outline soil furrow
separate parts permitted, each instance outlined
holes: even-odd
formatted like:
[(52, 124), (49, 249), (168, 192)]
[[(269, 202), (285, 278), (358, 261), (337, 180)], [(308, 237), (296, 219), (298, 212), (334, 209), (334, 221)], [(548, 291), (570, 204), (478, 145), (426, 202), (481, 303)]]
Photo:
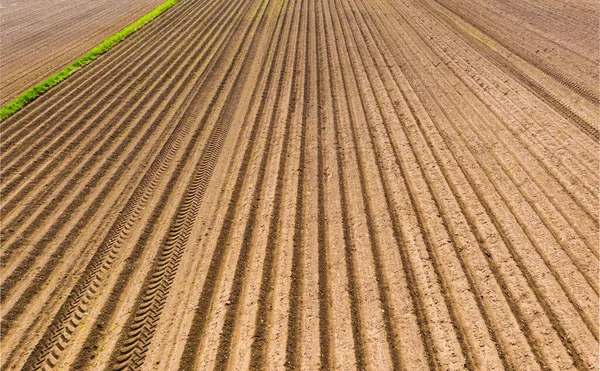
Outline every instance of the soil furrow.
[[(167, 58), (168, 52), (173, 53), (173, 49), (163, 49), (160, 44), (153, 46), (154, 53), (141, 52), (136, 54), (144, 58), (137, 58), (135, 62), (143, 67), (136, 69), (134, 65), (121, 67), (122, 71), (113, 81), (109, 81), (104, 86), (113, 88), (103, 90), (102, 86), (90, 87), (87, 92), (97, 90), (101, 92), (107, 91), (106, 95), (100, 97), (93, 95), (89, 98), (97, 103), (81, 116), (82, 111), (75, 111), (70, 115), (63, 111), (59, 112), (64, 116), (61, 124), (52, 128), (52, 132), (45, 135), (37, 130), (29, 136), (33, 139), (37, 139), (36, 143), (23, 142), (22, 147), (30, 150), (19, 153), (20, 146), (15, 146), (15, 153), (20, 155), (21, 160), (5, 169), (4, 177), (18, 172), (20, 178), (10, 183), (1, 191), (5, 194), (11, 191), (17, 181), (22, 181), (41, 164), (40, 158), (52, 156), (53, 160), (52, 164), (57, 164), (65, 160), (59, 157), (54, 157), (60, 154), (59, 150), (65, 148), (72, 151), (83, 142), (83, 138), (94, 132), (84, 125), (77, 125), (81, 122), (92, 122), (100, 117), (106, 117), (119, 103), (130, 99), (134, 101), (140, 100), (140, 95), (151, 91), (152, 83), (162, 76), (155, 71), (164, 69)], [(123, 90), (135, 92), (134, 96), (130, 98), (122, 95), (117, 96), (117, 92)], [(136, 86), (135, 82), (147, 80), (146, 86)], [(69, 138), (80, 132), (79, 136), (67, 143), (63, 143)], [(7, 166), (10, 162), (10, 157), (2, 159)], [(52, 117), (42, 117), (40, 122), (46, 121)], [(31, 155), (36, 152), (41, 153), (39, 158)], [(26, 161), (34, 163), (26, 168)], [(154, 73), (152, 79), (147, 78), (150, 73)], [(56, 133), (65, 133), (57, 138)], [(168, 45), (169, 40), (163, 42)], [(95, 81), (102, 82), (102, 78)], [(117, 115), (123, 116), (124, 112)], [(104, 107), (104, 111), (98, 112)], [(82, 94), (86, 94), (86, 90)]]
[[(581, 285), (581, 283), (576, 284), (572, 283), (568, 285), (563, 282), (564, 277), (571, 277), (573, 273), (566, 273), (560, 274), (554, 269), (559, 269), (564, 271), (563, 266), (570, 257), (561, 257), (560, 262), (555, 263), (559, 268), (555, 268), (548, 261), (548, 254), (543, 251), (547, 249), (548, 245), (553, 243), (547, 240), (552, 238), (547, 232), (544, 243), (539, 241), (544, 237), (542, 232), (547, 230), (552, 231), (551, 227), (541, 228), (527, 228), (527, 224), (531, 224), (536, 223), (532, 217), (528, 217), (526, 222), (518, 215), (528, 211), (521, 208), (517, 210), (512, 202), (509, 198), (508, 200), (505, 192), (498, 190), (502, 196), (509, 209), (517, 218), (518, 222), (521, 226), (529, 235), (529, 240), (534, 246), (536, 251), (542, 258), (544, 263), (548, 268), (551, 274), (555, 276), (557, 281), (567, 295), (570, 301), (572, 301), (572, 293), (570, 287), (577, 286), (584, 290), (586, 284)], [(584, 314), (584, 310), (578, 309), (584, 321), (594, 334), (594, 326), (588, 316)], [(505, 172), (512, 178), (517, 175), (512, 175), (515, 170), (506, 168), (500, 165)], [(519, 190), (532, 206), (536, 205), (533, 200), (527, 199), (527, 195), (520, 188)], [(486, 132), (483, 130), (479, 130), (476, 136), (480, 138)], [(493, 165), (482, 165), (489, 169), (493, 168)], [(497, 155), (493, 155), (493, 158), (500, 163)], [(541, 247), (542, 243), (547, 246), (542, 251)], [(484, 162), (485, 156), (481, 155), (479, 156)], [(470, 143), (474, 143), (474, 139), (470, 139)], [(468, 133), (463, 128), (461, 132)], [(538, 216), (543, 217), (538, 210)], [(468, 114), (462, 114), (466, 116), (473, 116)], [(444, 80), (438, 80), (440, 84)], [(575, 308), (579, 308), (579, 305), (575, 305)], [(503, 156), (505, 159), (509, 156)], [(589, 304), (583, 304), (584, 307)]]
[(581, 95), (584, 98), (597, 105), (600, 104), (599, 94), (597, 90), (590, 89), (590, 85), (588, 81), (584, 83), (582, 80), (581, 74), (586, 73), (583, 71), (578, 71), (580, 76), (575, 76), (561, 72), (556, 64), (538, 57), (535, 53), (520, 46), (507, 35), (503, 32), (499, 30), (494, 30), (489, 27), (484, 27), (482, 23), (488, 17), (475, 17), (465, 12), (457, 12), (455, 7), (450, 8), (445, 4), (439, 1), (435, 1), (467, 21), (490, 34), (497, 43), (502, 43), (505, 47), (529, 62), (531, 64), (538, 67), (546, 73), (567, 87)]
[[(411, 200), (411, 207), (416, 210), (420, 210), (414, 197), (415, 192), (414, 190), (414, 186), (409, 186), (410, 181), (406, 181), (411, 178), (406, 175), (406, 170), (402, 169), (402, 163), (395, 148), (392, 147), (396, 164), (399, 168), (401, 177), (404, 180), (406, 189), (411, 189), (409, 196)], [(486, 368), (506, 368), (506, 361), (503, 359), (501, 364), (496, 363), (494, 366), (493, 355), (488, 355), (484, 356), (482, 353), (481, 357), (484, 358), (478, 362), (486, 362)], [(423, 222), (423, 215), (431, 215), (431, 212), (418, 212), (416, 214), (418, 222), (421, 227), (421, 233), (425, 236), (435, 236), (436, 234), (435, 230), (428, 232), (424, 231), (427, 224)], [(460, 260), (460, 267), (466, 274), (465, 279), (468, 280), (468, 290), (462, 289), (465, 291), (477, 292), (471, 279), (464, 261)], [(392, 202), (390, 200), (390, 194), (388, 182), (384, 181), (382, 176), (382, 183), (384, 186), (384, 192), (386, 196), (386, 202), (390, 210), (393, 210)], [(496, 337), (488, 322), (484, 318), (485, 324), (481, 326), (487, 329), (485, 331), (490, 332), (491, 339), (485, 341), (489, 344), (495, 341)], [(441, 215), (444, 221), (442, 225), (447, 226), (448, 222), (445, 215), (441, 210), (439, 204), (435, 200), (435, 210), (433, 214), (437, 213), (437, 214)], [(453, 235), (450, 231), (442, 237), (452, 243), (455, 252), (457, 251), (458, 247)], [(484, 313), (482, 304), (476, 296), (476, 307), (472, 304), (471, 309), (464, 308), (461, 310), (470, 311), (475, 311), (479, 310)], [(383, 164), (386, 162), (381, 159), (381, 154), (378, 152), (382, 150), (375, 147), (375, 154), (378, 164)], [(472, 328), (476, 321), (476, 317), (472, 312), (464, 315), (469, 317)], [(397, 217), (392, 217), (396, 230), (395, 234), (399, 236), (399, 223)], [(370, 127), (374, 123), (369, 123), (369, 136), (374, 138), (378, 137), (373, 132)], [(380, 117), (385, 117), (382, 111), (382, 106), (380, 101), (378, 98), (378, 102)], [(386, 125), (387, 138), (391, 142), (392, 140), (389, 130)], [(459, 331), (465, 336), (464, 324), (461, 324)], [(463, 303), (469, 300), (467, 297), (466, 301), (464, 297), (460, 300), (454, 300), (454, 302)], [(451, 266), (451, 262), (445, 263), (447, 264), (438, 263), (439, 266)], [(478, 341), (482, 341), (480, 339), (486, 335), (477, 335)], [(372, 76), (369, 80), (373, 82), (378, 80)], [(433, 195), (431, 188), (428, 183), (429, 189), (429, 193)], [(390, 118), (383, 121), (392, 121), (394, 118)], [(502, 354), (501, 350), (497, 349), (499, 355)], [(392, 99), (388, 93), (389, 103)], [(361, 34), (364, 39), (365, 35), (361, 30)], [(371, 90), (374, 90), (372, 83), (370, 85)], [(430, 249), (433, 244), (429, 242)], [(380, 173), (384, 173), (380, 167)], [(421, 167), (421, 175), (424, 174)], [(473, 349), (473, 343), (469, 346)], [(376, 55), (374, 51), (371, 55)], [(475, 362), (472, 358), (470, 362)], [(442, 281), (447, 279), (441, 278)], [(469, 357), (473, 357), (472, 353)], [(471, 363), (471, 367), (475, 367)], [(452, 241), (448, 240), (450, 237)], [(455, 318), (458, 316), (456, 313)], [(361, 47), (360, 50), (364, 50)], [(398, 111), (397, 114), (401, 114)], [(444, 257), (446, 256), (442, 255), (440, 256)], [(462, 345), (466, 347), (466, 344)], [(464, 347), (462, 351), (465, 351)], [(443, 257), (440, 262), (444, 259)], [(439, 257), (435, 259), (440, 259)], [(413, 152), (414, 154), (414, 147)]]
[[(137, 130), (130, 130), (128, 136), (125, 141), (121, 142), (120, 146), (121, 150), (114, 151), (111, 157), (114, 157), (123, 152), (122, 148), (128, 144), (133, 135), (137, 134)], [(48, 209), (46, 208), (47, 213), (38, 214), (36, 221), (28, 225), (29, 230), (31, 231), (35, 230), (35, 226), (41, 224), (42, 220), (39, 219), (51, 215)], [(170, 88), (171, 90), (179, 80), (177, 79), (173, 79), (170, 84), (168, 89), (162, 92), (160, 101), (167, 97)], [(141, 119), (137, 121), (138, 124), (143, 123), (150, 119), (152, 114), (155, 113), (151, 110), (147, 110)], [(163, 109), (158, 117), (155, 118), (154, 125), (157, 125), (160, 121), (168, 112), (164, 109)], [(86, 171), (89, 165), (84, 165), (80, 171), (80, 174), (74, 177), (72, 181), (76, 181), (80, 179), (84, 171)], [(103, 172), (108, 171), (109, 167), (103, 167), (94, 175), (95, 179), (99, 179)], [(19, 247), (18, 240), (7, 247), (6, 252), (8, 255), (14, 249), (10, 246)], [(100, 156), (102, 152), (102, 148), (101, 147), (87, 163), (91, 163), (96, 158)], [(176, 101), (177, 97), (183, 92), (179, 90), (170, 100), (172, 102)], [(24, 231), (26, 232), (21, 235), (28, 236), (27, 238), (31, 238), (31, 232)], [(85, 189), (86, 193), (91, 191), (91, 187), (87, 186)], [(181, 69), (179, 73), (180, 76), (187, 70)], [(188, 69), (192, 61), (188, 61), (186, 65)], [(23, 271), (24, 268), (20, 266), (17, 270)], [(179, 65), (172, 65), (173, 69), (177, 68)], [(199, 60), (198, 64), (202, 65), (203, 60)], [(59, 199), (55, 198), (53, 202), (57, 203)], [(133, 120), (134, 115), (127, 118)], [(94, 184), (98, 182), (96, 181), (87, 184)], [(6, 288), (2, 293), (6, 295)], [(127, 120), (122, 124), (126, 126)], [(69, 207), (74, 207), (72, 203)], [(66, 196), (63, 192), (62, 197)], [(106, 142), (104, 146), (109, 145)], [(68, 189), (73, 186), (71, 185)], [(29, 259), (31, 265), (31, 258), (30, 260)], [(12, 282), (8, 279), (9, 282)]]
[[(443, 0), (184, 0), (0, 124), (0, 192), (3, 199), (0, 238), (1, 367), (9, 369), (230, 370), (246, 369), (367, 370), (548, 370), (598, 370), (599, 164), (597, 64), (598, 2)], [(66, 2), (43, 0), (0, 0), (4, 61), (3, 100), (19, 85), (52, 70), (120, 22), (132, 18), (147, 0), (115, 5), (113, 0)]]
[[(558, 338), (562, 339), (566, 348), (571, 348), (570, 351), (577, 361), (578, 356), (578, 352), (574, 352), (572, 348), (572, 343), (568, 342), (564, 333), (564, 329), (558, 323), (554, 314), (550, 310), (550, 306), (543, 297), (541, 293), (538, 285), (533, 279), (528, 271), (524, 269), (520, 258), (518, 258), (519, 255), (516, 251), (513, 244), (509, 243), (509, 239), (499, 226), (499, 218), (492, 219), (496, 225), (496, 228), (501, 232), (501, 236), (506, 239), (505, 242), (510, 249), (512, 256), (523, 275), (536, 297), (536, 299), (540, 304), (551, 322), (552, 326), (561, 336)], [(491, 216), (494, 214), (491, 210), (489, 205), (484, 202)], [(494, 189), (493, 193), (486, 193), (489, 195), (498, 194), (498, 190)], [(465, 139), (458, 139), (463, 141)], [(482, 199), (482, 196), (478, 196)]]
[[(133, 130), (126, 130), (127, 126), (130, 122), (133, 123), (144, 103), (150, 102), (151, 96), (146, 96), (144, 100), (138, 104), (140, 108), (132, 110), (124, 119), (125, 121), (121, 122), (120, 129), (118, 129), (109, 137), (110, 141), (105, 141), (101, 147), (95, 153), (96, 158), (100, 156), (100, 154), (109, 149), (112, 142), (115, 142), (122, 138), (124, 133), (128, 133), (125, 143), (127, 143), (132, 137), (131, 135), (136, 133), (139, 129)], [(36, 202), (41, 202), (46, 198), (50, 198), (52, 190), (56, 192), (62, 189), (57, 186), (61, 184), (56, 182), (50, 183), (45, 187), (45, 192), (37, 196)], [(70, 165), (57, 177), (57, 181), (64, 181), (69, 179), (66, 171), (73, 172), (73, 168), (77, 162), (83, 161), (84, 157), (80, 156), (73, 159)], [(7, 223), (8, 234), (6, 232), (7, 238), (12, 234), (11, 227), (11, 222), (23, 225), (25, 221), (24, 218), (28, 216), (27, 208), (16, 217), (16, 219)], [(137, 125), (150, 119), (153, 113), (152, 110), (147, 110), (141, 120), (137, 121)], [(168, 86), (169, 90), (174, 88), (180, 82), (176, 79), (172, 79)], [(28, 229), (31, 231), (34, 225), (39, 222), (41, 215), (38, 215), (36, 221), (28, 225)], [(66, 188), (73, 188), (73, 180), (80, 180), (82, 173), (79, 173), (79, 175), (71, 179), (71, 185)], [(82, 168), (83, 169), (90, 170), (90, 160), (88, 160)], [(172, 66), (170, 71), (175, 72), (180, 64), (181, 63), (177, 63)], [(167, 90), (161, 94), (161, 102), (165, 98), (168, 90)], [(206, 48), (206, 43), (211, 39), (206, 39), (204, 43), (200, 44), (202, 48)], [(54, 169), (50, 166), (45, 168), (46, 172), (49, 172)], [(179, 77), (186, 70), (184, 69), (178, 72)], [(189, 67), (191, 61), (189, 61), (184, 65)], [(191, 53), (193, 49), (187, 49), (187, 53)], [(108, 128), (112, 128), (110, 125), (104, 125)], [(55, 197), (51, 202), (57, 202)], [(10, 254), (10, 248), (5, 252)], [(122, 114), (126, 113), (127, 107), (126, 105), (125, 110)], [(181, 62), (186, 61), (181, 59), (179, 61)], [(196, 47), (197, 43), (192, 45)], [(200, 61), (204, 61), (203, 57)], [(3, 260), (7, 260), (6, 256)], [(28, 204), (29, 208), (32, 206)], [(114, 134), (120, 132), (120, 134)], [(99, 139), (103, 139), (101, 136)]]
[[(133, 210), (137, 213), (139, 213), (140, 209), (140, 207), (135, 207), (131, 206), (129, 209), (130, 211)], [(134, 200), (144, 200), (144, 197), (135, 197), (134, 195)], [(161, 168), (163, 169), (164, 172), (165, 167), (160, 167), (158, 164), (160, 163), (157, 163), (156, 167), (155, 167), (156, 169)], [(126, 218), (121, 220), (123, 220), (123, 223), (121, 223), (121, 227), (117, 227), (117, 229), (121, 229)], [(164, 152), (165, 151), (167, 151), (170, 149), (168, 148), (163, 147)], [(133, 157), (131, 156), (137, 151), (133, 151), (129, 156), (129, 157)], [(120, 240), (114, 238), (111, 240), (117, 241)], [(177, 94), (176, 96), (172, 99), (177, 99)], [(122, 165), (126, 165), (128, 163), (126, 163)], [(200, 82), (197, 82), (197, 86), (199, 83)], [(198, 89), (198, 86), (195, 88)], [(128, 224), (129, 227), (131, 224)], [(128, 230), (130, 228), (128, 227), (127, 227)], [(117, 236), (113, 234), (115, 237)], [(105, 253), (102, 254), (106, 254), (106, 251)], [(101, 199), (97, 200), (100, 201), (100, 200)], [(128, 213), (124, 214), (127, 215), (127, 214)], [(111, 249), (106, 250), (107, 251)], [(147, 196), (146, 199), (147, 201)], [(212, 63), (214, 63), (213, 61)], [(201, 79), (200, 81), (202, 81)], [(117, 234), (119, 234), (118, 232)], [(159, 118), (160, 120), (160, 117)], [(181, 133), (180, 134), (181, 136)]]
[[(218, 157), (231, 122), (231, 117), (236, 106), (231, 103), (238, 101), (241, 92), (241, 88), (248, 77), (249, 64), (244, 64), (246, 68), (239, 71), (232, 84), (223, 105), (227, 107), (227, 111), (221, 111), (217, 120), (218, 124), (215, 126), (197, 166), (196, 173), (182, 202), (179, 212), (175, 217), (174, 221), (164, 242), (164, 247), (157, 257), (153, 272), (148, 274), (143, 295), (131, 322), (130, 330), (125, 339), (114, 369), (124, 369), (130, 367), (140, 367), (144, 360), (145, 352), (152, 338), (153, 324), (159, 318), (164, 304), (163, 300), (169, 293), (170, 285), (188, 240), (190, 231)], [(236, 62), (252, 60), (252, 56), (248, 57), (244, 53), (252, 54), (255, 37), (261, 33), (262, 17), (268, 4), (267, 2), (258, 12), (262, 15), (257, 27), (259, 31), (255, 29), (246, 51), (238, 51), (226, 76), (230, 76)], [(212, 105), (209, 105), (206, 115), (201, 121), (205, 120), (212, 112)], [(226, 79), (217, 91), (225, 91)], [(247, 32), (241, 42), (241, 46), (246, 43)]]

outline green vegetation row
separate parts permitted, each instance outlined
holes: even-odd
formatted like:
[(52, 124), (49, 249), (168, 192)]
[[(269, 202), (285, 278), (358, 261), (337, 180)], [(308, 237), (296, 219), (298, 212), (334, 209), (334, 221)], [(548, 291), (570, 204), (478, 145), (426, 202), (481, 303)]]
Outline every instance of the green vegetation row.
[(72, 63), (59, 72), (51, 76), (37, 85), (31, 88), (3, 107), (0, 111), (0, 121), (4, 120), (18, 111), (44, 93), (71, 75), (77, 70), (88, 64), (100, 56), (125, 39), (131, 34), (167, 10), (181, 0), (168, 0), (133, 23), (122, 30), (111, 36), (95, 47), (85, 55)]

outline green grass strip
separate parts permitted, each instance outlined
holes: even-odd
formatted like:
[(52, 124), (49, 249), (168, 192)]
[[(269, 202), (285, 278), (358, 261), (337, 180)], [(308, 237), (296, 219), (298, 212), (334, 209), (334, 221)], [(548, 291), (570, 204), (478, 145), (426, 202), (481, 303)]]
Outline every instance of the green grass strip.
[(90, 63), (97, 58), (125, 39), (131, 34), (167, 10), (181, 0), (169, 0), (159, 6), (119, 32), (111, 36), (95, 47), (85, 55), (72, 63), (59, 72), (51, 76), (37, 85), (31, 88), (3, 107), (0, 111), (0, 121), (4, 120), (18, 111), (57, 84), (64, 80), (71, 75), (77, 70)]

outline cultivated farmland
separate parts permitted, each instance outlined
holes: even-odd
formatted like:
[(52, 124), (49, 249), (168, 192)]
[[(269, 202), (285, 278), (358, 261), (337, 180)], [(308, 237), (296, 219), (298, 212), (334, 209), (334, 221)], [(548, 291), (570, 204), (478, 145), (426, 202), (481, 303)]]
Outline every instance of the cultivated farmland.
[(184, 0), (2, 123), (0, 143), (2, 214), (0, 282), (2, 369), (171, 370), (213, 369), (524, 370), (598, 370), (598, 243), (599, 5), (597, 1), (565, 1), (361, 0)]
[(0, 54), (0, 103), (3, 105), (15, 98), (18, 94), (69, 64), (104, 39), (129, 24), (161, 3), (161, 0), (136, 0), (132, 1), (92, 0), (65, 1), (61, 0), (0, 0)]

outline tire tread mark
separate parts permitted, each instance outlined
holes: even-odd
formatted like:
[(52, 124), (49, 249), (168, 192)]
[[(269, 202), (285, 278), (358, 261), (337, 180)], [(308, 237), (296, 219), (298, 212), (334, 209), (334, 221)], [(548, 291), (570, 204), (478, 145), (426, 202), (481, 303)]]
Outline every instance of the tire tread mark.
[[(237, 208), (244, 183), (248, 171), (250, 159), (259, 130), (259, 122), (266, 106), (266, 93), (263, 93), (258, 110), (254, 118), (247, 145), (242, 158), (242, 163), (235, 183), (230, 201), (218, 236), (215, 250), (214, 250), (208, 270), (194, 315), (194, 317), (181, 359), (181, 369), (190, 370), (194, 369), (196, 357), (196, 352), (202, 340), (206, 324), (210, 306), (214, 298), (215, 288), (221, 270), (227, 244), (231, 234), (232, 227), (235, 217)], [(250, 113), (250, 109), (248, 109), (244, 122), (248, 122)], [(272, 76), (273, 69), (269, 69), (269, 76)], [(263, 67), (262, 71), (266, 71)]]
[[(37, 345), (26, 363), (26, 367), (43, 364), (43, 360), (34, 361), (36, 352), (42, 358), (47, 356), (55, 345), (63, 329), (80, 324), (81, 317), (72, 323), (71, 318), (79, 312), (86, 312), (82, 307), (91, 301), (86, 297), (93, 297), (92, 287), (99, 285), (105, 277), (107, 271), (118, 255), (120, 246), (130, 232), (130, 227), (154, 190), (159, 178), (166, 170), (187, 130), (190, 129), (182, 123), (189, 123), (189, 120), (182, 119), (172, 132), (169, 139), (161, 149), (125, 206), (120, 216), (113, 224), (107, 235), (86, 268), (86, 275), (82, 276), (72, 291), (73, 293), (60, 309), (53, 322)], [(190, 98), (179, 108), (180, 113), (184, 111), (184, 107), (190, 107)], [(201, 77), (197, 82), (194, 90), (198, 90), (203, 80)], [(51, 269), (45, 268), (48, 272), (40, 275), (42, 279), (50, 274)], [(175, 102), (179, 96), (181, 90), (170, 98)], [(16, 315), (9, 312), (7, 316), (9, 320)], [(130, 161), (125, 161), (120, 167), (125, 167)], [(156, 123), (161, 122), (161, 114), (157, 118)], [(25, 304), (14, 306), (21, 309)], [(141, 141), (139, 146), (144, 145), (145, 141)], [(38, 285), (34, 285), (33, 290), (37, 289)], [(130, 157), (136, 152), (132, 150)], [(199, 133), (201, 128), (197, 129), (197, 134)], [(24, 296), (31, 297), (33, 294)], [(208, 65), (213, 65), (214, 61)]]
[[(229, 129), (243, 86), (249, 75), (250, 66), (256, 50), (252, 47), (264, 24), (264, 1), (261, 5), (261, 18), (258, 24), (259, 31), (255, 31), (247, 47), (245, 42), (253, 27), (253, 23), (248, 28), (218, 90), (202, 120), (204, 127), (204, 121), (208, 119), (216, 104), (218, 95), (225, 92), (225, 86), (237, 64), (242, 64), (241, 69), (235, 77), (232, 87), (227, 96), (214, 128), (198, 163), (192, 179), (188, 186), (178, 212), (173, 219), (169, 232), (165, 238), (157, 255), (154, 266), (148, 274), (143, 288), (137, 301), (136, 308), (129, 322), (129, 331), (123, 332), (120, 350), (113, 369), (118, 370), (141, 367), (163, 309), (181, 258), (184, 252), (205, 192)], [(244, 48), (249, 52), (242, 58)]]

